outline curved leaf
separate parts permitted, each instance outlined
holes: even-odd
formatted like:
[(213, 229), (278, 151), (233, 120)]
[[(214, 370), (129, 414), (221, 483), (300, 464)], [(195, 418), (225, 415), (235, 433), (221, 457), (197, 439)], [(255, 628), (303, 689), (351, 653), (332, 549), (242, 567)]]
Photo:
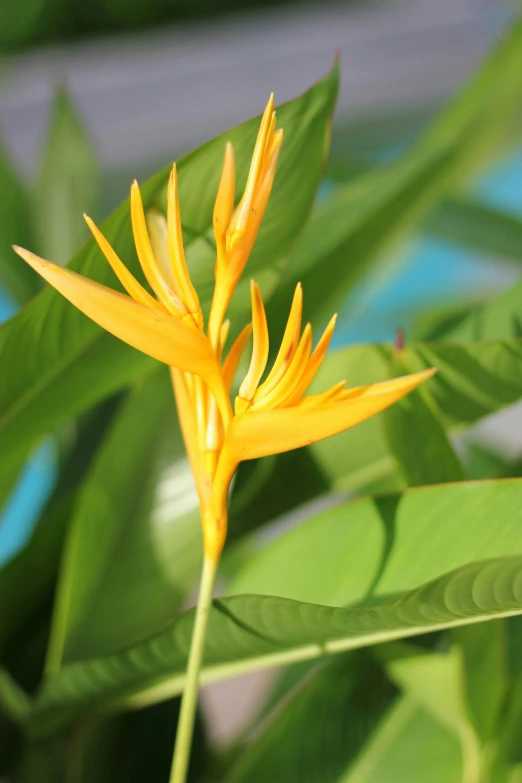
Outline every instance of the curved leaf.
[[(356, 500), (319, 514), (267, 545), (238, 575), (231, 588), (234, 593), (261, 593), (317, 603), (341, 605), (361, 602), (370, 596), (375, 599), (416, 587), (426, 580), (437, 578), (452, 569), (486, 558), (522, 554), (522, 479), (498, 481), (467, 482), (410, 489), (400, 494)], [(313, 563), (314, 579), (309, 578)]]
[(99, 449), (79, 493), (72, 516), (58, 588), (48, 662), (50, 671), (59, 668), (62, 655), (68, 660), (102, 654), (122, 647), (155, 631), (176, 614), (185, 591), (186, 574), (198, 569), (200, 548), (188, 546), (194, 540), (195, 545), (200, 535), (198, 501), (176, 422), (170, 383), (167, 372), (156, 372), (124, 401)]
[[(206, 682), (259, 668), (309, 659), (382, 642), (502, 616), (522, 614), (522, 555), (472, 563), (387, 601), (345, 609), (304, 603), (276, 597), (249, 595), (232, 596), (215, 602), (210, 614), (208, 636), (202, 681)], [(32, 715), (33, 732), (46, 734), (86, 711), (125, 700), (135, 705), (162, 700), (181, 691), (194, 618), (194, 611), (184, 615), (160, 633), (139, 644), (111, 656), (70, 664), (44, 686)]]

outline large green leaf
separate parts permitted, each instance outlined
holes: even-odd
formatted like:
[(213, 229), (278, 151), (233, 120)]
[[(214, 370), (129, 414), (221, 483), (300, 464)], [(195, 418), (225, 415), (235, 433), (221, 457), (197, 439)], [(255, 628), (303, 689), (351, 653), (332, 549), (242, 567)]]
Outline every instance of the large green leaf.
[[(393, 598), (346, 609), (304, 603), (283, 598), (257, 595), (238, 595), (216, 601), (210, 613), (203, 682), (237, 674), (254, 669), (318, 657), (381, 642), (501, 616), (522, 615), (522, 555), (473, 562)], [(49, 733), (86, 710), (110, 705), (125, 699), (136, 705), (161, 700), (181, 691), (194, 619), (193, 610), (143, 642), (113, 655), (70, 664), (45, 684), (32, 716), (33, 732)]]
[[(0, 436), (2, 440), (2, 458), (24, 451), (46, 432), (152, 369), (152, 361), (106, 334), (51, 289), (47, 289), (20, 313), (0, 328), (0, 366), (7, 368), (0, 391)], [(277, 269), (286, 255), (311, 206), (328, 146), (330, 119), (337, 92), (338, 74), (336, 68), (325, 79), (298, 98), (278, 109), (278, 123), (286, 132), (272, 199), (260, 232), (250, 269), (258, 273), (266, 269), (265, 284), (277, 277)], [(180, 193), (189, 267), (206, 303), (211, 284), (214, 252), (209, 242), (212, 208), (221, 168), (225, 139), (234, 142), (239, 185), (245, 181), (258, 123), (256, 118), (226, 133), (178, 161)], [(137, 265), (131, 234), (127, 200), (103, 223), (102, 230), (124, 260), (136, 271)], [(89, 240), (71, 261), (71, 268), (103, 283), (114, 285), (114, 276), (93, 241)], [(161, 200), (170, 166), (145, 183), (142, 189), (145, 206)], [(247, 296), (239, 299), (247, 308)], [(22, 263), (13, 255), (13, 264)]]
[[(86, 238), (88, 234), (82, 213), (91, 214), (96, 208), (101, 189), (101, 174), (96, 152), (69, 94), (63, 87), (56, 91), (51, 114), (50, 126), (34, 191), (34, 221), (38, 254), (64, 265)], [(16, 244), (23, 244), (20, 237)], [(11, 266), (16, 266), (11, 257)]]
[(57, 671), (63, 654), (66, 660), (101, 654), (127, 645), (151, 633), (175, 615), (185, 592), (186, 573), (192, 574), (197, 569), (201, 547), (190, 545), (199, 543), (198, 501), (176, 422), (172, 393), (167, 372), (155, 373), (125, 401), (101, 446), (76, 501), (59, 582), (49, 657), (49, 670)]
[(74, 438), (62, 460), (58, 482), (46, 507), (43, 511), (30, 540), (22, 551), (0, 569), (0, 649), (1, 653), (14, 635), (24, 623), (30, 624), (39, 607), (48, 603), (55, 585), (64, 538), (72, 511), (77, 491), (113, 413), (113, 403), (110, 401), (89, 414), (80, 421)]
[[(341, 605), (363, 601), (369, 596), (377, 598), (415, 587), (425, 581), (476, 560), (522, 553), (522, 479), (496, 481), (466, 482), (411, 489), (399, 494), (355, 500), (319, 514), (267, 545), (238, 575), (231, 588), (233, 593), (259, 593), (318, 603)], [(313, 563), (314, 579), (310, 579), (310, 569)]]

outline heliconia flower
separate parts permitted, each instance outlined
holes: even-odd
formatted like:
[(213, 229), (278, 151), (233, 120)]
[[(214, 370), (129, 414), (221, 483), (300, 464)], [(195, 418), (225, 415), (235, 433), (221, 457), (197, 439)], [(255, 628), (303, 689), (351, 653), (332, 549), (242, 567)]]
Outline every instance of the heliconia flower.
[[(175, 164), (168, 183), (166, 217), (154, 210), (145, 216), (138, 183), (132, 183), (130, 199), (131, 222), (137, 254), (149, 291), (131, 273), (90, 218), (85, 219), (95, 239), (127, 294), (122, 294), (74, 272), (51, 263), (17, 246), (16, 252), (67, 299), (100, 326), (137, 349), (170, 366), (180, 423), (200, 500), (206, 558), (218, 561), (226, 536), (228, 489), (240, 461), (271, 455), (307, 445), (347, 429), (390, 406), (432, 375), (433, 369), (385, 382), (347, 389), (343, 380), (322, 393), (306, 394), (329, 348), (335, 324), (334, 315), (314, 348), (310, 323), (301, 329), (303, 295), (300, 283), (296, 288), (281, 345), (269, 373), (263, 381), (269, 355), (269, 336), (265, 309), (258, 285), (251, 283), (252, 322), (241, 331), (228, 352), (224, 352), (230, 323), (225, 320), (226, 310), (253, 247), (270, 196), (283, 136), (277, 128), (272, 95), (263, 115), (244, 192), (235, 208), (235, 172), (233, 148), (227, 143), (213, 215), (216, 248), (215, 285), (206, 332), (199, 299), (191, 281), (184, 252)], [(230, 394), (241, 358), (253, 332), (253, 348), (249, 369), (241, 384), (232, 410)]]

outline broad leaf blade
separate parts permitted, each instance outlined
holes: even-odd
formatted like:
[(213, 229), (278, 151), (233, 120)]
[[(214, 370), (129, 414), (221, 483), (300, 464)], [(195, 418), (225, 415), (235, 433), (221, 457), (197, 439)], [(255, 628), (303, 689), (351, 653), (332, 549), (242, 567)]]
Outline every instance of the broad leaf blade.
[[(189, 535), (196, 544), (200, 535), (198, 521), (198, 502), (176, 422), (168, 372), (156, 372), (125, 400), (100, 448), (80, 491), (72, 518), (58, 590), (48, 667), (58, 670), (63, 653), (66, 660), (100, 654), (123, 647), (155, 631), (175, 615), (185, 591), (184, 574), (198, 569), (198, 547), (183, 549)], [(174, 493), (168, 491), (172, 484)]]
[[(347, 609), (321, 606), (265, 596), (245, 595), (232, 596), (216, 602), (210, 616), (203, 682), (267, 666), (312, 658), (381, 642), (501, 616), (522, 614), (522, 555), (472, 563), (413, 590), (401, 594), (394, 599)], [(88, 710), (139, 694), (133, 704), (151, 703), (181, 691), (194, 618), (192, 611), (149, 640), (118, 654), (68, 665), (44, 687), (33, 715), (33, 731), (50, 733), (66, 721)]]
[[(411, 489), (399, 494), (356, 500), (318, 514), (269, 544), (239, 573), (231, 588), (234, 593), (261, 593), (317, 603), (342, 605), (360, 602), (369, 597), (378, 598), (409, 589), (472, 561), (522, 553), (522, 479), (500, 481), (466, 482)], [(310, 579), (310, 565), (314, 563), (314, 580)]]

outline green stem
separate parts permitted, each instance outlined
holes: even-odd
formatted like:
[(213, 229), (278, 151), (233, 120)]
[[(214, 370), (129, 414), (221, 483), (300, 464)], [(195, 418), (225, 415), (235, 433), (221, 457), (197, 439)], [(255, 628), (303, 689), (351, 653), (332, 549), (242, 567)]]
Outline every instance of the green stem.
[(178, 723), (173, 759), (169, 783), (185, 783), (187, 774), (195, 720), (200, 672), (202, 665), (207, 627), (212, 600), (217, 568), (217, 563), (205, 557), (203, 567), (197, 608), (191, 643)]

